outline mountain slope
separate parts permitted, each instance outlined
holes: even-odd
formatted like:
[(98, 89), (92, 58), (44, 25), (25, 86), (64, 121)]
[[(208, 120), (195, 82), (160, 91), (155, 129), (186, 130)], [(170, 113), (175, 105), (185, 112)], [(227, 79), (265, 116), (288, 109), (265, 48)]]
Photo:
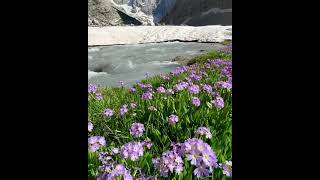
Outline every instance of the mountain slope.
[(195, 26), (204, 25), (231, 25), (232, 13), (232, 0), (88, 0), (88, 26), (97, 26), (120, 25), (132, 24), (137, 25), (151, 25), (160, 24), (179, 25), (183, 24)]

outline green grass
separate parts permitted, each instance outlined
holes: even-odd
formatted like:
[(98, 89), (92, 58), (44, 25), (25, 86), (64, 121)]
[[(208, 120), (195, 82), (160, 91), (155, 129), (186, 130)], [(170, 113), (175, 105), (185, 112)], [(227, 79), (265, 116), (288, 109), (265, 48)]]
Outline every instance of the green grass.
[(222, 51), (212, 50), (210, 51), (205, 54), (200, 55), (195, 58), (196, 59), (196, 63), (202, 64), (206, 62), (207, 62), (208, 59), (232, 59), (232, 54), (223, 52)]
[[(118, 156), (113, 157), (120, 163), (126, 164), (127, 169), (136, 166), (141, 167), (146, 175), (160, 175), (153, 167), (151, 159), (160, 156), (163, 151), (170, 150), (170, 142), (182, 142), (189, 138), (197, 137), (194, 132), (199, 126), (205, 126), (210, 128), (212, 135), (212, 140), (203, 140), (210, 145), (215, 152), (218, 158), (218, 162), (223, 162), (227, 160), (232, 160), (232, 104), (231, 91), (224, 89), (219, 91), (225, 102), (224, 108), (218, 109), (211, 105), (210, 101), (214, 98), (203, 92), (196, 95), (191, 95), (185, 90), (173, 95), (166, 95), (155, 93), (152, 100), (142, 100), (141, 97), (143, 90), (135, 84), (137, 91), (134, 93), (129, 93), (128, 89), (120, 87), (116, 88), (104, 87), (100, 87), (98, 91), (103, 94), (103, 100), (96, 100), (94, 94), (89, 94), (90, 99), (88, 102), (88, 117), (94, 125), (93, 131), (88, 134), (88, 138), (93, 135), (104, 136), (107, 142), (107, 147), (100, 148), (100, 151), (110, 150), (113, 147), (120, 147), (125, 143), (132, 141), (142, 141), (147, 137), (151, 139), (154, 144), (151, 150), (145, 150), (144, 156), (140, 158), (137, 162), (133, 162), (122, 159)], [(212, 50), (206, 54), (196, 57), (196, 65), (206, 72), (208, 81), (203, 78), (195, 83), (200, 84), (208, 83), (212, 85), (216, 82), (222, 80), (220, 77), (219, 69), (206, 69), (201, 66), (209, 59), (221, 59), (232, 60), (232, 55), (224, 52)], [(141, 82), (145, 84), (151, 84), (154, 88), (158, 87), (162, 84), (166, 88), (172, 88), (174, 84), (188, 76), (190, 72), (186, 72), (177, 76), (172, 76), (170, 80), (161, 79), (160, 76), (149, 77)], [(89, 179), (95, 179), (98, 173), (97, 170), (100, 164), (97, 152), (89, 152), (88, 157), (88, 173)], [(142, 137), (136, 138), (132, 137), (129, 132), (130, 127), (133, 122), (143, 123), (145, 126), (145, 131)], [(180, 176), (172, 174), (166, 179), (194, 179), (192, 172), (191, 165), (186, 161), (184, 172)], [(123, 104), (128, 104), (134, 101), (138, 106), (134, 109), (129, 108), (129, 112), (123, 116), (119, 116), (119, 110)], [(220, 169), (215, 169), (212, 176), (205, 179), (224, 179), (226, 178)], [(172, 114), (179, 116), (179, 122), (173, 126), (168, 123), (168, 117)], [(192, 96), (197, 96), (201, 101), (201, 106), (197, 107), (193, 106), (190, 100)], [(102, 113), (106, 108), (110, 108), (115, 111), (115, 115), (111, 117), (105, 117)], [(151, 111), (147, 109), (151, 106), (157, 107), (157, 111)], [(136, 116), (132, 116), (135, 112)]]

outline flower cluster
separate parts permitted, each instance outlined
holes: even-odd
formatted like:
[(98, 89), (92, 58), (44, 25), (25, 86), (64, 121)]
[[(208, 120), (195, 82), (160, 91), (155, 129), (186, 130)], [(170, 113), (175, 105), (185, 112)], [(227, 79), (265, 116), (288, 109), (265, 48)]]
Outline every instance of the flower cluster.
[(186, 66), (181, 66), (183, 67), (178, 67), (173, 71), (170, 73), (173, 75), (178, 75), (183, 73), (187, 70)]
[(150, 148), (154, 145), (153, 144), (149, 138), (145, 139), (142, 143), (143, 145), (149, 149), (152, 149)]
[(194, 171), (194, 175), (200, 178), (206, 177), (207, 176), (212, 172), (212, 168), (216, 168), (218, 166), (217, 162), (217, 158), (215, 153), (208, 144), (203, 142), (201, 139), (193, 138), (185, 141), (183, 144), (185, 155), (192, 165), (196, 166), (196, 168)]
[(123, 177), (124, 180), (133, 180), (133, 178), (129, 171), (127, 170), (123, 164), (118, 164), (114, 162), (115, 163), (109, 164), (111, 165), (106, 165), (104, 168), (104, 172), (100, 174), (97, 178), (97, 180), (114, 180)]
[(199, 98), (197, 97), (192, 97), (191, 100), (193, 105), (197, 107), (199, 107), (201, 103)]
[(218, 166), (223, 170), (223, 174), (224, 174), (229, 177), (233, 176), (232, 175), (232, 163), (231, 161), (227, 161), (223, 163), (218, 164), (220, 165)]
[(181, 81), (181, 82), (174, 85), (173, 88), (175, 91), (180, 91), (186, 89), (189, 85), (189, 83), (184, 81)]
[(179, 120), (178, 116), (177, 116), (173, 114), (172, 113), (169, 117), (169, 122), (172, 126), (173, 125), (179, 121)]
[(128, 112), (128, 107), (127, 109), (128, 106), (126, 104), (124, 105), (120, 108), (120, 115), (123, 115)]
[(143, 89), (153, 88), (152, 87), (152, 85), (150, 84), (146, 84), (138, 83), (138, 86)]
[(232, 53), (232, 44), (228, 44), (230, 45), (224, 47), (220, 49), (219, 50), (219, 51), (230, 54)]
[(197, 134), (203, 136), (204, 134), (206, 138), (211, 139), (212, 137), (212, 135), (209, 128), (205, 127), (200, 127), (194, 132)]
[[(95, 95), (95, 99), (98, 100), (102, 100), (103, 98), (103, 97), (102, 93), (98, 92), (98, 86), (94, 84), (89, 84), (88, 87), (88, 93), (93, 93), (91, 94)], [(89, 100), (91, 99), (89, 95), (88, 100)]]
[(216, 99), (215, 99), (210, 102), (214, 105), (215, 105), (216, 108), (220, 109), (224, 107), (224, 101), (222, 97), (218, 96), (217, 95)]
[(129, 92), (134, 93), (132, 92), (136, 92), (136, 89), (134, 88), (129, 88)]
[(191, 94), (198, 94), (200, 89), (199, 86), (200, 85), (191, 85), (190, 87), (189, 85), (188, 92)]
[(105, 109), (105, 110), (103, 114), (108, 117), (114, 116), (113, 115), (114, 113), (112, 109), (109, 108)]
[(142, 96), (142, 97), (143, 100), (147, 100), (150, 99), (148, 100), (152, 99), (153, 95), (152, 92), (148, 91), (146, 92), (144, 92)]
[(167, 177), (169, 172), (173, 173), (174, 172), (178, 174), (180, 174), (183, 170), (183, 161), (181, 157), (176, 153), (173, 151), (167, 151), (163, 153), (161, 158), (159, 158), (159, 157), (152, 160), (155, 168), (160, 172), (161, 176), (166, 177)]
[(96, 93), (97, 89), (97, 85), (93, 84), (89, 84), (88, 87), (88, 92), (91, 93)]
[(93, 152), (97, 151), (101, 146), (105, 146), (106, 144), (105, 138), (101, 136), (93, 136), (89, 138), (88, 137), (88, 141), (89, 149)]
[(170, 78), (170, 77), (166, 75), (160, 74), (160, 78), (165, 80), (169, 80)]
[(157, 88), (157, 92), (160, 93), (166, 93), (166, 89), (163, 87), (161, 86)]
[(227, 81), (219, 81), (215, 83), (215, 87), (218, 89), (226, 89), (230, 90), (232, 87), (232, 83)]
[(202, 89), (209, 94), (210, 94), (214, 91), (213, 90), (212, 86), (211, 86), (207, 84), (203, 85), (202, 84)]
[(98, 100), (102, 100), (103, 98), (102, 93), (96, 93), (96, 99)]
[(145, 129), (144, 126), (144, 124), (138, 123), (133, 123), (131, 126), (130, 130), (130, 134), (134, 136), (134, 137), (138, 137), (142, 136)]
[(195, 74), (191, 74), (189, 77), (192, 79), (197, 80), (195, 81), (199, 81), (201, 78), (201, 76)]
[(127, 159), (129, 158), (130, 159), (133, 161), (135, 161), (139, 159), (139, 157), (143, 156), (143, 144), (141, 142), (137, 142), (133, 141), (122, 145), (121, 149), (121, 153), (120, 153), (122, 158)]

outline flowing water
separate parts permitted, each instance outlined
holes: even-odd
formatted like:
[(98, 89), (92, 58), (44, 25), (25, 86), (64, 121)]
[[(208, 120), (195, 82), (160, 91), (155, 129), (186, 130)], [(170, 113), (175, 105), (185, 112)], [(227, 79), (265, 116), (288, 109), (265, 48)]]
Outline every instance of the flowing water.
[(180, 42), (167, 42), (165, 43), (138, 44), (132, 45), (120, 45), (97, 47), (88, 47), (88, 82), (104, 86), (119, 86), (119, 81), (124, 81), (125, 85), (128, 86), (140, 81), (145, 78), (147, 72), (150, 76), (162, 73), (169, 73), (179, 65), (171, 60), (177, 56), (196, 55), (209, 50), (223, 47), (223, 45), (215, 43), (202, 43), (190, 42), (186, 43)]

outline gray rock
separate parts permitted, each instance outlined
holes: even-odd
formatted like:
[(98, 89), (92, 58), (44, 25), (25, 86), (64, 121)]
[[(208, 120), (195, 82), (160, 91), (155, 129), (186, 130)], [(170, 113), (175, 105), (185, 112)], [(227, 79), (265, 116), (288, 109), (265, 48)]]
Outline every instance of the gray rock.
[(127, 24), (132, 24), (138, 25), (142, 24), (135, 19), (126, 15), (113, 7), (111, 1), (109, 0), (88, 0), (88, 26), (94, 27), (95, 26), (108, 26), (112, 25), (113, 26)]
[(182, 24), (194, 26), (213, 25), (232, 25), (232, 0), (176, 0), (175, 6), (172, 9), (161, 21), (166, 24), (173, 25)]
[(181, 66), (194, 64), (196, 61), (195, 57), (197, 56), (193, 56), (189, 55), (190, 56), (178, 56), (173, 59), (172, 62), (177, 62), (180, 66), (181, 64)]

